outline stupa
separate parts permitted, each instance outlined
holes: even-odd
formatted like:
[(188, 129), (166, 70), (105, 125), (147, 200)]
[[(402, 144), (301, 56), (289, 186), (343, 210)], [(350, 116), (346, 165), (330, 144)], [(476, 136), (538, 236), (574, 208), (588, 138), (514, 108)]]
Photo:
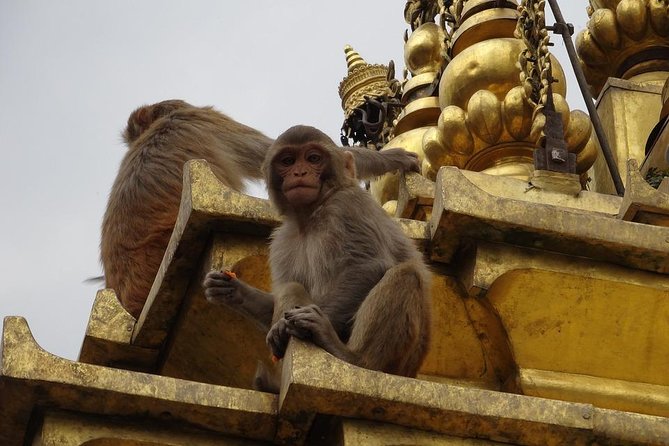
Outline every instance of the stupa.
[[(5, 317), (0, 355), (0, 445), (107, 446), (316, 444), (357, 445), (669, 445), (669, 180), (668, 79), (669, 3), (665, 0), (582, 0), (591, 20), (575, 39), (584, 81), (594, 96), (603, 134), (593, 128), (594, 117), (567, 105), (564, 69), (550, 53), (551, 32), (570, 32), (566, 23), (546, 24), (545, 0), (408, 0), (403, 11), (409, 28), (404, 42), (405, 75), (395, 80), (393, 65), (369, 64), (350, 46), (344, 47), (348, 70), (339, 88), (344, 111), (343, 142), (379, 150), (400, 146), (419, 154), (421, 173), (387, 175), (372, 182), (369, 191), (423, 251), (433, 271), (432, 343), (417, 379), (394, 376), (345, 364), (307, 342), (290, 340), (279, 396), (250, 389), (257, 360), (269, 360), (262, 331), (238, 313), (206, 302), (200, 284), (206, 271), (227, 265), (250, 284), (268, 290), (267, 237), (279, 221), (267, 201), (237, 193), (221, 185), (203, 160), (187, 163), (180, 212), (167, 252), (141, 315), (136, 320), (121, 307), (112, 289), (98, 291), (77, 362), (46, 353), (34, 340), (25, 318)], [(616, 190), (614, 178), (624, 179), (624, 192)]]

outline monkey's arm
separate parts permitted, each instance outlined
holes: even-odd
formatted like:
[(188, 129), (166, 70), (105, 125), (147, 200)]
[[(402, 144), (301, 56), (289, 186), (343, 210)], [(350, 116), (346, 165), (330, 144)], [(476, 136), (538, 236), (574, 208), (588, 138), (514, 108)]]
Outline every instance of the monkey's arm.
[(264, 330), (268, 330), (271, 324), (274, 305), (274, 296), (249, 285), (243, 281), (219, 271), (210, 271), (205, 277), (203, 284), (205, 296), (209, 302), (226, 304), (249, 316), (261, 324)]
[(357, 178), (362, 179), (367, 179), (397, 170), (419, 172), (418, 158), (416, 154), (405, 150), (401, 148), (392, 148), (380, 152), (375, 150), (361, 147), (351, 147), (345, 149), (354, 155)]

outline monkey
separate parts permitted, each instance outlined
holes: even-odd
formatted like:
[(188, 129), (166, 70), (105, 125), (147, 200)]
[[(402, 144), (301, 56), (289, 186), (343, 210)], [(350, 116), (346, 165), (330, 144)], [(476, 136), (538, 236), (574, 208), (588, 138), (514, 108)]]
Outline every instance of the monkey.
[(123, 139), (128, 148), (111, 189), (102, 224), (100, 252), (106, 286), (114, 289), (123, 307), (137, 319), (142, 310), (168, 244), (179, 209), (183, 179), (183, 166), (188, 160), (198, 158), (207, 160), (218, 179), (235, 190), (242, 190), (243, 184), (242, 178), (261, 178), (261, 166), (267, 149), (273, 140), (254, 129), (244, 125), (209, 107), (195, 107), (181, 100), (168, 100), (156, 104), (143, 106), (132, 112), (123, 133)]
[(282, 224), (272, 233), (269, 251), (269, 261), (272, 279), (272, 294), (258, 290), (233, 276), (217, 271), (208, 272), (203, 281), (204, 295), (210, 302), (227, 304), (257, 321), (268, 331), (266, 340), (271, 353), (278, 358), (283, 357), (290, 336), (312, 342), (337, 358), (358, 366), (403, 376), (415, 377), (426, 353), (430, 335), (430, 272), (415, 244), (403, 233), (399, 226), (358, 183), (353, 153), (339, 149), (330, 138), (318, 129), (307, 126), (295, 126), (280, 135), (269, 149), (263, 165), (269, 198), (282, 217)]
[[(101, 230), (100, 255), (106, 286), (115, 290), (123, 307), (135, 318), (139, 316), (146, 300), (168, 244), (179, 209), (182, 186), (183, 166), (189, 159), (205, 159), (218, 179), (234, 190), (243, 191), (243, 179), (263, 179), (261, 169), (265, 155), (273, 140), (257, 130), (240, 123), (210, 107), (198, 107), (181, 100), (174, 99), (136, 108), (129, 117), (122, 137), (128, 149), (122, 161), (110, 192)], [(362, 177), (372, 177), (400, 168), (418, 170), (417, 156), (398, 148), (383, 152), (355, 147), (356, 165)]]

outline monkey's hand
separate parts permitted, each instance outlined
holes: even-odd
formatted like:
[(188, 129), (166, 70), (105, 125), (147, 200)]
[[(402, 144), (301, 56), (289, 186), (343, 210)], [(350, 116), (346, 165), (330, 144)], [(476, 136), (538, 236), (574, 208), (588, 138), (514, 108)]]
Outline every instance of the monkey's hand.
[(350, 362), (350, 355), (346, 347), (341, 340), (330, 320), (317, 305), (312, 304), (304, 307), (297, 307), (285, 313), (286, 327), (288, 334), (292, 335), (304, 340), (310, 340), (316, 345), (322, 348), (337, 357)]
[(242, 281), (236, 278), (235, 274), (218, 271), (210, 271), (205, 277), (203, 284), (205, 296), (209, 302), (216, 303), (221, 303), (229, 305), (241, 305), (244, 301), (245, 290), (249, 286)]
[[(278, 320), (270, 329), (266, 338), (266, 342), (272, 353), (275, 357), (279, 359), (283, 358), (289, 340), (291, 335), (298, 337), (300, 339), (311, 339), (311, 334), (308, 330), (304, 330), (293, 326), (287, 321), (286, 316), (291, 312), (289, 311), (284, 314), (284, 317)], [(295, 307), (295, 309), (299, 309), (301, 307)]]
[(266, 337), (266, 342), (272, 354), (275, 357), (279, 359), (283, 358), (290, 336), (287, 331), (286, 318), (281, 318), (271, 327)]
[(420, 167), (418, 161), (418, 155), (401, 148), (392, 148), (379, 152), (394, 170), (401, 170), (407, 172), (420, 172)]

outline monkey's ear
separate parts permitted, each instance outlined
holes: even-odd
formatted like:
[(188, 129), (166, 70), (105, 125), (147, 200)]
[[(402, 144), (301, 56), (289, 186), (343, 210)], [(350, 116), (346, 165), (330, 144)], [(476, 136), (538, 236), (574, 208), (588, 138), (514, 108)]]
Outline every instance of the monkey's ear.
[(344, 167), (346, 175), (351, 178), (356, 179), (356, 171), (354, 157), (351, 151), (343, 151), (344, 163)]

